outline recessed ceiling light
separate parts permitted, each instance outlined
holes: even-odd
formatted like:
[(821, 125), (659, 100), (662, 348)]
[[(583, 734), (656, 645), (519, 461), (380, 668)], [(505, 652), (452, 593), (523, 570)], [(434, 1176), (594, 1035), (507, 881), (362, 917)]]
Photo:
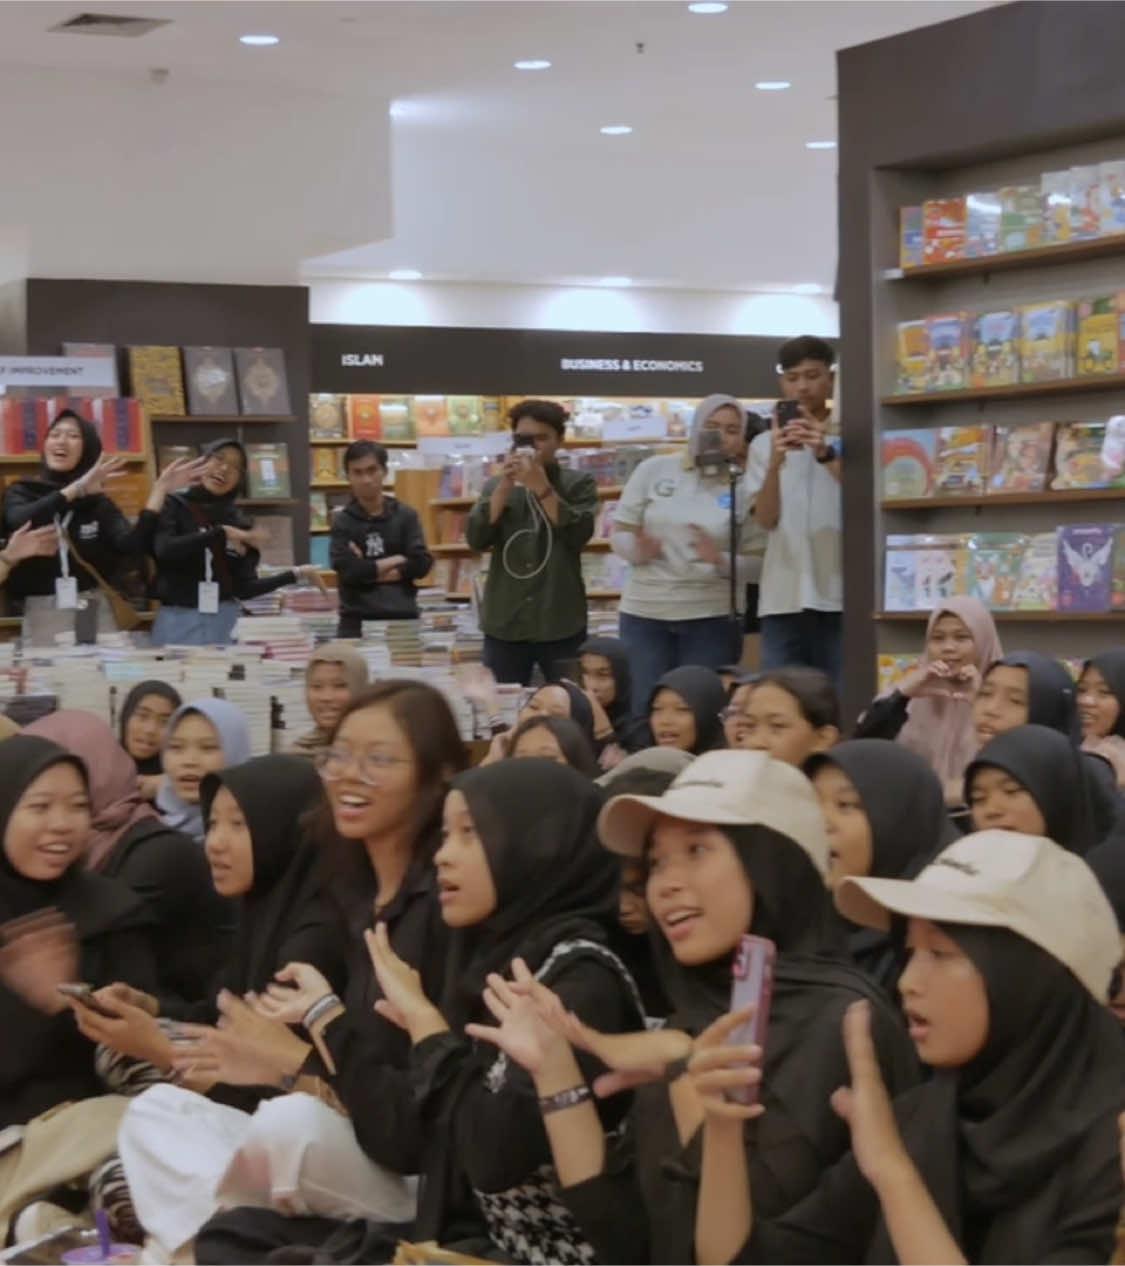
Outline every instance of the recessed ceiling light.
[(791, 87), (790, 81), (760, 81), (755, 84), (755, 88), (762, 91), (778, 91), (785, 90)]
[(722, 3), (717, 0), (697, 0), (687, 6), (692, 13), (704, 15), (710, 15), (722, 13), (726, 11), (728, 7), (728, 3)]
[(598, 284), (609, 287), (626, 287), (632, 284), (631, 278), (621, 275), (609, 275), (601, 278)]
[(600, 131), (603, 135), (612, 136), (617, 136), (630, 134), (633, 130), (632, 126), (626, 125), (608, 125), (600, 127)]
[(551, 66), (551, 61), (543, 59), (529, 59), (514, 62), (514, 68), (523, 71), (536, 71), (549, 69)]
[(279, 36), (268, 34), (248, 34), (240, 37), (240, 41), (243, 45), (252, 46), (270, 46), (277, 45), (280, 41)]
[(413, 269), (396, 269), (389, 272), (388, 276), (391, 280), (400, 281), (413, 281), (420, 280), (423, 275), (419, 270)]
[(806, 148), (812, 150), (831, 150), (837, 148), (837, 142), (833, 140), (819, 140), (806, 142)]
[(818, 283), (797, 283), (790, 287), (790, 292), (794, 294), (819, 294), (822, 290), (822, 286)]

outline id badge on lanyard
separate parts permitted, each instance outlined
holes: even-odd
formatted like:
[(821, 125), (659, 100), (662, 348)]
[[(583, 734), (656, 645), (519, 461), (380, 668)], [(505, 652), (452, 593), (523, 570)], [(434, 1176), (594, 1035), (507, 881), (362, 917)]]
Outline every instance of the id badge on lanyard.
[(198, 600), (197, 609), (202, 614), (218, 614), (220, 602), (219, 585), (213, 581), (212, 560), (211, 550), (209, 546), (205, 548), (204, 559), (205, 579), (198, 584)]
[(59, 516), (55, 516), (54, 522), (59, 542), (59, 555), (61, 575), (55, 582), (56, 606), (58, 610), (76, 610), (78, 606), (77, 580), (71, 575), (69, 565), (69, 548), (65, 536), (73, 515), (72, 511), (67, 514), (65, 519), (60, 520)]

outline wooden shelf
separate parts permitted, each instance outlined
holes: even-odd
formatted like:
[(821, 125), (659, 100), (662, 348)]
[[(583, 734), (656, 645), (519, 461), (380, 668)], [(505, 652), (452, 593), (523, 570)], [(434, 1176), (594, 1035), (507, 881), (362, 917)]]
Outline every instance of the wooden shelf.
[(994, 399), (1014, 399), (1118, 390), (1125, 390), (1125, 373), (1118, 373), (1077, 378), (1042, 381), (983, 388), (974, 388), (883, 396), (880, 402), (886, 406), (917, 406)]
[(238, 500), (237, 504), (242, 507), (260, 509), (283, 508), (292, 508), (303, 504), (299, 500), (293, 499), (261, 498), (247, 498)]
[[(1028, 623), (1061, 622), (1125, 623), (1125, 612), (1073, 612), (1017, 610), (1012, 611), (994, 610), (991, 614), (996, 622), (1024, 622)], [(881, 611), (875, 613), (874, 618), (877, 622), (903, 622), (924, 623), (929, 620), (930, 611)]]
[(150, 417), (150, 422), (156, 424), (166, 424), (177, 423), (226, 425), (235, 426), (246, 424), (291, 424), (298, 421), (295, 415), (164, 415), (155, 414)]
[(969, 507), (975, 507), (1077, 503), (1125, 499), (1125, 487), (1094, 489), (1071, 489), (1054, 491), (988, 494), (968, 496), (949, 495), (924, 498), (900, 499), (883, 499), (880, 504), (883, 511), (918, 510)]
[(351, 444), (353, 441), (347, 438), (337, 439), (312, 438), (309, 440), (310, 446), (317, 447), (345, 447)]
[(902, 270), (901, 276), (889, 280), (909, 280), (980, 275), (1026, 267), (1058, 265), (1088, 259), (1125, 254), (1125, 233), (1034, 248), (942, 262)]
[[(474, 506), (480, 498), (476, 496), (468, 496), (430, 499), (429, 505), (436, 508), (468, 508)], [(600, 499), (607, 499), (620, 496), (623, 490), (623, 486), (622, 485), (598, 487), (598, 495)]]
[[(43, 459), (39, 453), (28, 454), (0, 454), (0, 465), (18, 464), (25, 465), (40, 464)], [(144, 462), (148, 460), (147, 456), (143, 454), (127, 453), (104, 453), (108, 457), (118, 457), (131, 464)]]
[(687, 443), (687, 436), (682, 437), (644, 438), (613, 440), (604, 440), (600, 438), (590, 438), (586, 439), (572, 438), (563, 439), (562, 448), (609, 447), (640, 445), (677, 445)]
[(309, 528), (310, 535), (319, 535), (330, 534), (331, 530), (331, 527), (327, 527), (323, 528), (319, 527)]
[(310, 491), (325, 490), (345, 490), (350, 488), (350, 484), (346, 481), (332, 481), (330, 482), (315, 482), (310, 484)]

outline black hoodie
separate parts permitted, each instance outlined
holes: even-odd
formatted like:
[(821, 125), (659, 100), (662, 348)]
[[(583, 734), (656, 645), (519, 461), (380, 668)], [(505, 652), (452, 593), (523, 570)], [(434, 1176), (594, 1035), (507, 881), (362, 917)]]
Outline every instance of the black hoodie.
[[(341, 619), (375, 620), (417, 618), (418, 612), (414, 582), (426, 576), (433, 566), (433, 559), (427, 547), (418, 515), (414, 509), (388, 496), (379, 515), (369, 515), (355, 498), (335, 515), (331, 533), (331, 563), (337, 575)], [(401, 569), (403, 580), (380, 583), (377, 578), (378, 559), (401, 554), (407, 560)]]
[[(77, 553), (112, 584), (124, 556), (138, 556), (148, 552), (159, 520), (153, 512), (143, 509), (135, 525), (131, 525), (117, 505), (103, 492), (68, 501), (61, 490), (90, 471), (102, 456), (102, 443), (93, 424), (68, 410), (58, 415), (51, 428), (65, 420), (76, 423), (83, 436), (83, 449), (77, 465), (68, 472), (51, 471), (44, 463), (38, 475), (18, 480), (6, 489), (3, 502), (4, 529), (9, 534), (28, 522), (33, 527), (44, 527), (58, 517), (64, 524)], [(54, 596), (56, 580), (62, 576), (60, 554), (27, 559), (14, 568), (4, 587), (11, 597)], [(96, 588), (95, 579), (72, 558), (69, 569), (81, 592)]]

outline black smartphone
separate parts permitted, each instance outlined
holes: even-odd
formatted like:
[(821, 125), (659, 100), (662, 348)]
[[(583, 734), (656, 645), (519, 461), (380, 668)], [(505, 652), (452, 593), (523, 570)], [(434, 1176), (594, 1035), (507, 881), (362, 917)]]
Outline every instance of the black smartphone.
[(779, 426), (783, 426), (802, 417), (801, 407), (799, 401), (788, 399), (778, 400), (776, 413)]
[(530, 435), (517, 433), (513, 437), (512, 448), (515, 450), (526, 448), (535, 449), (535, 438)]
[(112, 1012), (102, 1006), (93, 995), (93, 987), (85, 983), (65, 983), (57, 986), (58, 992), (65, 997), (73, 999), (83, 1006), (106, 1018), (119, 1018)]

